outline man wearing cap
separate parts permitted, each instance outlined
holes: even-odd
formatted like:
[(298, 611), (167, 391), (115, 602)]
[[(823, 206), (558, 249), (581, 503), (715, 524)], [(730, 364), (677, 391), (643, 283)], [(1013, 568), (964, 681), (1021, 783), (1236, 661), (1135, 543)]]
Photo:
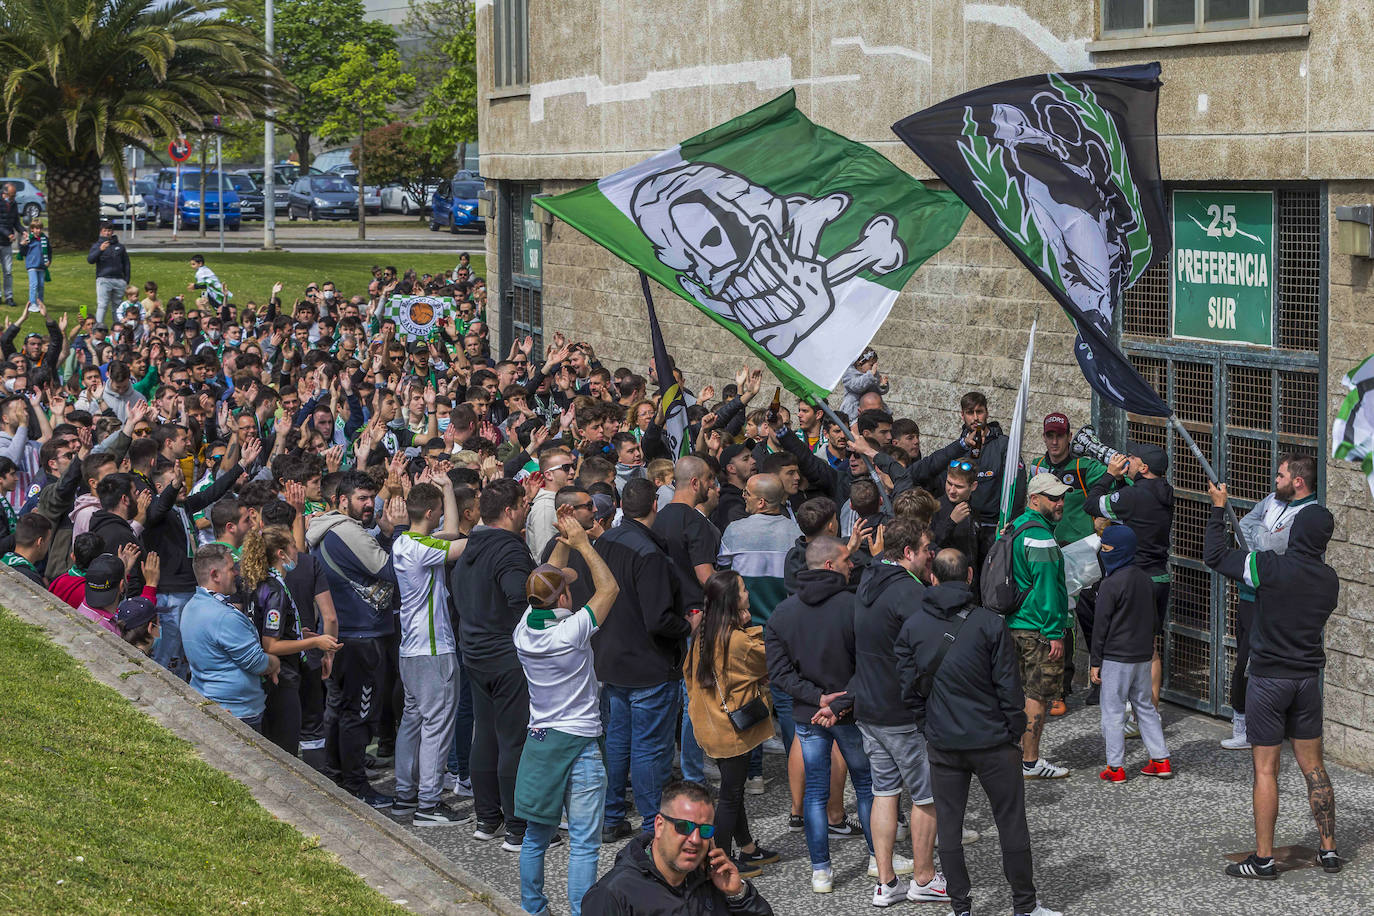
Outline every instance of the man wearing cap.
[(112, 553), (102, 553), (87, 566), (83, 601), (77, 608), (78, 613), (118, 635), (119, 631), (113, 622), (116, 610), (124, 594), (126, 573), (124, 563)]
[(154, 602), (142, 597), (124, 599), (119, 605), (114, 620), (116, 630), (123, 639), (146, 656), (151, 656), (152, 649), (160, 635), (160, 629), (157, 610)]
[[(529, 608), (514, 630), (514, 645), (529, 686), (529, 734), (520, 760), (515, 791), (515, 813), (527, 822), (520, 858), (521, 900), (525, 913), (548, 913), (548, 900), (544, 893), (544, 854), (566, 810), (569, 834), (568, 898), (573, 916), (580, 914), (582, 898), (596, 879), (606, 787), (606, 769), (602, 754), (599, 688), (591, 639), (612, 613), (620, 589), (610, 569), (590, 543), (585, 529), (573, 514), (563, 514), (557, 521), (559, 536), (548, 563), (536, 567), (525, 582)], [(571, 587), (579, 575), (566, 565), (574, 548), (590, 573), (594, 593), (578, 608), (574, 608)]]
[[(1030, 463), (1029, 474), (1050, 473), (1069, 487), (1065, 495), (1063, 516), (1054, 529), (1055, 540), (1063, 547), (1094, 535), (1093, 518), (1084, 509), (1086, 492), (1108, 472), (1106, 466), (1092, 457), (1072, 455), (1071, 447), (1071, 425), (1065, 413), (1057, 412), (1045, 416), (1043, 423), (1043, 435), (1046, 453)], [(1085, 644), (1091, 643), (1096, 585), (1080, 590), (1073, 610), (1083, 632)], [(1051, 705), (1051, 716), (1062, 715), (1066, 710), (1064, 699), (1071, 693), (1074, 674), (1074, 646), (1073, 629), (1071, 625), (1066, 634), (1063, 689), (1062, 696)], [(1090, 685), (1087, 703), (1096, 704), (1099, 685)]]
[(1027, 779), (1056, 779), (1070, 776), (1070, 770), (1044, 760), (1039, 751), (1048, 706), (1058, 697), (1062, 687), (1066, 631), (1071, 627), (1062, 553), (1053, 533), (1064, 512), (1064, 498), (1070, 487), (1052, 474), (1040, 472), (1030, 479), (1026, 510), (1013, 521), (1013, 571), (1016, 587), (1024, 597), (1019, 607), (1006, 618), (1017, 652), (1025, 701), (1026, 729), (1021, 739), (1023, 776)]
[[(1107, 465), (1107, 475), (1091, 487), (1087, 493), (1085, 507), (1089, 514), (1127, 525), (1135, 532), (1137, 539), (1136, 564), (1152, 578), (1156, 610), (1155, 635), (1162, 633), (1169, 603), (1170, 589), (1169, 557), (1174, 506), (1174, 489), (1163, 477), (1169, 466), (1164, 448), (1151, 443), (1128, 443), (1130, 456), (1115, 454)], [(1152, 694), (1155, 705), (1159, 705), (1162, 680), (1162, 665), (1157, 651), (1152, 660)], [(1111, 491), (1128, 475), (1133, 485)]]
[(723, 480), (720, 485), (720, 493), (717, 506), (710, 519), (717, 529), (722, 532), (733, 522), (745, 517), (748, 513), (745, 504), (743, 493), (745, 485), (756, 469), (756, 462), (750, 449), (745, 444), (734, 444), (725, 447), (721, 453), (719, 463)]

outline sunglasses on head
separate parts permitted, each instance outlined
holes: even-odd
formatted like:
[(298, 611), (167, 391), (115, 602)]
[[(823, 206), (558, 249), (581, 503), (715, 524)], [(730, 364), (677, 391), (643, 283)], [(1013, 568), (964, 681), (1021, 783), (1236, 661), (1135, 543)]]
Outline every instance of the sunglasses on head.
[(975, 470), (974, 466), (972, 463), (965, 460), (954, 460), (948, 465), (949, 469), (959, 469), (966, 472), (971, 472)]
[(710, 839), (714, 835), (715, 829), (713, 823), (698, 823), (687, 819), (675, 818), (660, 812), (659, 816), (671, 824), (679, 835), (687, 838), (695, 831), (699, 831), (702, 839)]

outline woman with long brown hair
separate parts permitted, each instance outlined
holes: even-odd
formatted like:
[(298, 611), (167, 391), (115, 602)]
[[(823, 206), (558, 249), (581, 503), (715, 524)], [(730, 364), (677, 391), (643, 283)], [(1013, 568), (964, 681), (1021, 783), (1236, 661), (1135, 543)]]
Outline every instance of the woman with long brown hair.
[(338, 640), (327, 634), (306, 636), (302, 628), (301, 615), (283, 577), (295, 567), (298, 551), (292, 534), (285, 527), (273, 526), (248, 535), (244, 543), (240, 563), (244, 589), (248, 596), (248, 611), (258, 629), (264, 652), (280, 657), (281, 665), (276, 682), (268, 682), (266, 704), (262, 724), (262, 733), (289, 754), (298, 755), (302, 720), (300, 680), (310, 671), (304, 664), (304, 653), (312, 648), (331, 653), (340, 647)]
[(749, 597), (742, 578), (735, 571), (718, 571), (705, 582), (702, 618), (683, 666), (688, 698), (688, 711), (699, 746), (716, 760), (722, 778), (715, 816), (716, 843), (730, 855), (734, 843), (740, 847), (733, 857), (743, 877), (761, 873), (760, 865), (776, 862), (780, 856), (754, 843), (743, 804), (750, 752), (773, 734), (762, 626), (750, 626)]

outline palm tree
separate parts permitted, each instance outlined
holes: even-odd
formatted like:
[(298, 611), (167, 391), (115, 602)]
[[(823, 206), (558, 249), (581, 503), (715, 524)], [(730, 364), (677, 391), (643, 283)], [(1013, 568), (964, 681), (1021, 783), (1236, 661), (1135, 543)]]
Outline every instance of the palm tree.
[(162, 152), (169, 141), (188, 131), (213, 133), (212, 116), (242, 119), (261, 116), (270, 93), (285, 93), (289, 87), (265, 56), (261, 41), (250, 32), (223, 19), (224, 0), (3, 0), (0, 4), (0, 58), (9, 70), (0, 83), (0, 136), (8, 147), (30, 151), (42, 162), (47, 177), (50, 232), (56, 246), (87, 246), (97, 230), (101, 165), (109, 166), (121, 186), (128, 184), (122, 152), (127, 146)]

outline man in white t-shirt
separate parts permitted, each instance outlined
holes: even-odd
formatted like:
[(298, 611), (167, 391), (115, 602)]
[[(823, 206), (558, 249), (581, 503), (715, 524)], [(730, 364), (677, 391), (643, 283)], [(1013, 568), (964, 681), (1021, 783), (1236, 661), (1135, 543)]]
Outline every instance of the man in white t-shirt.
[[(606, 773), (600, 741), (602, 734), (598, 685), (590, 640), (610, 612), (620, 590), (609, 568), (593, 547), (579, 521), (569, 511), (557, 517), (558, 540), (548, 563), (538, 567), (527, 577), (526, 590), (531, 606), (514, 630), (514, 644), (529, 686), (529, 730), (519, 765), (515, 794), (515, 814), (527, 822), (520, 858), (521, 904), (527, 914), (548, 913), (548, 900), (543, 891), (545, 850), (557, 832), (562, 813), (566, 809), (569, 835), (568, 896), (572, 916), (580, 916), (582, 895), (595, 883), (606, 788)], [(573, 608), (570, 587), (578, 573), (566, 567), (570, 550), (576, 550), (590, 571), (594, 593), (583, 607)]]
[[(414, 826), (445, 826), (471, 822), (473, 814), (462, 815), (440, 801), (449, 750), (452, 746), (458, 697), (459, 673), (455, 639), (448, 611), (448, 597), (444, 564), (461, 556), (467, 540), (457, 540), (459, 514), (453, 485), (447, 475), (438, 475), (439, 487), (427, 481), (414, 484), (406, 500), (410, 528), (395, 538), (391, 552), (399, 590), (401, 635), (399, 669), (405, 692), (404, 708), (397, 733), (395, 765), (396, 781), (393, 814), (401, 817), (412, 816)], [(436, 531), (442, 515), (443, 528)]]

